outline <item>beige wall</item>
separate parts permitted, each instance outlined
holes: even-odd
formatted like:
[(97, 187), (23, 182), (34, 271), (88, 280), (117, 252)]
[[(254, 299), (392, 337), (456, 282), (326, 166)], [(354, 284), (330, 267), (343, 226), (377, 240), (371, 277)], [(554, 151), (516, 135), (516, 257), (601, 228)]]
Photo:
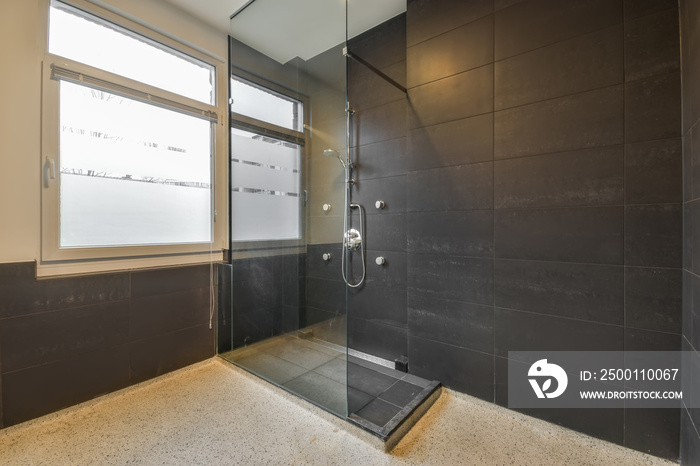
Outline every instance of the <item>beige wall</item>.
[[(41, 62), (45, 49), (46, 8), (48, 0), (2, 0), (2, 13), (0, 17), (0, 60), (2, 64), (0, 76), (0, 263), (38, 260), (40, 253), (40, 161), (42, 157), (40, 142), (41, 108)], [(227, 54), (227, 35), (158, 0), (109, 0), (105, 2), (92, 2), (125, 13), (131, 19), (138, 18), (142, 24), (150, 25), (167, 34), (221, 59), (221, 70), (225, 73), (224, 61)], [(217, 228), (225, 239), (226, 213), (226, 185), (225, 170), (219, 170), (221, 176), (216, 178), (219, 192)], [(217, 156), (217, 166), (226, 166), (225, 120), (220, 127), (223, 138), (219, 138), (220, 149)], [(224, 78), (220, 82), (225, 101), (226, 87)], [(215, 248), (222, 248), (218, 243)]]

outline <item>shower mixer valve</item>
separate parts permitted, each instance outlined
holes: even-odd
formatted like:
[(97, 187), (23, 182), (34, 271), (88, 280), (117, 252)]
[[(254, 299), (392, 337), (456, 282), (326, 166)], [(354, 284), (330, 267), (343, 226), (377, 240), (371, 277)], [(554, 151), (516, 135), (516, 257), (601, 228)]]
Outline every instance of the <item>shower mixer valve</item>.
[(361, 248), (362, 240), (360, 232), (356, 229), (353, 228), (348, 230), (344, 236), (344, 242), (347, 249), (351, 251), (356, 251)]

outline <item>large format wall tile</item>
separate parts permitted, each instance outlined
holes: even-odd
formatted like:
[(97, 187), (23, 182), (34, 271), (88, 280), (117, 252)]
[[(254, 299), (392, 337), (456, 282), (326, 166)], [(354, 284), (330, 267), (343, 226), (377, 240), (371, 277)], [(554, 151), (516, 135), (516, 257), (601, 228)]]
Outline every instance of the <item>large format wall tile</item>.
[(362, 167), (361, 174), (362, 180), (381, 178), (402, 175), (405, 173), (406, 169), (407, 152), (406, 137), (399, 138), (365, 145), (351, 149), (351, 156), (355, 164)]
[(589, 321), (622, 325), (624, 321), (624, 276), (623, 267), (618, 266), (499, 259), (495, 261), (495, 305), (502, 308), (534, 312)]
[(624, 0), (624, 14), (625, 20), (633, 19), (672, 8), (677, 8), (679, 3), (675, 0)]
[(495, 137), (494, 156), (498, 159), (590, 148), (623, 143), (623, 86), (613, 86), (501, 111), (495, 113)]
[(211, 302), (210, 287), (165, 294), (133, 299), (130, 307), (129, 318), (129, 334), (132, 341), (199, 325), (208, 324), (211, 306), (216, 304)]
[(661, 12), (636, 19), (625, 24), (625, 80), (630, 81), (655, 75), (678, 71), (680, 67), (680, 54), (678, 9), (676, 4), (669, 9)]
[(559, 351), (623, 351), (623, 327), (619, 326), (544, 315), (496, 308), (495, 313), (495, 351), (497, 355), (507, 357), (508, 351), (551, 351), (554, 347)]
[(700, 437), (688, 413), (688, 409), (682, 408), (681, 411), (681, 437), (680, 460), (682, 464), (698, 464), (700, 461)]
[(678, 204), (665, 205), (629, 206), (625, 208), (625, 264), (630, 265), (661, 267), (673, 267), (680, 268), (682, 264), (681, 256), (682, 240), (682, 207)]
[(195, 363), (214, 356), (215, 352), (213, 336), (215, 332), (206, 325), (198, 326), (159, 336), (134, 342), (129, 345), (130, 383), (137, 383)]
[[(687, 156), (690, 166), (690, 174), (689, 185), (690, 193), (686, 196), (685, 200), (691, 202), (700, 198), (700, 125), (695, 124), (690, 131), (684, 135), (684, 142), (686, 146), (684, 150), (684, 156)], [(684, 161), (686, 168), (688, 164)]]
[(688, 33), (682, 42), (688, 43), (688, 55), (689, 63), (684, 63), (683, 68), (688, 70), (690, 79), (689, 97), (691, 110), (690, 115), (689, 127), (697, 123), (700, 116), (700, 87), (692, 84), (700, 75), (700, 60), (697, 59), (700, 48), (700, 28), (698, 28), (698, 18), (700, 18), (700, 6), (695, 2), (687, 0), (682, 0), (685, 5), (684, 11), (686, 12), (688, 27)]
[(624, 445), (629, 448), (650, 453), (667, 458), (677, 458), (679, 453), (679, 445), (681, 424), (680, 420), (681, 410), (677, 409), (630, 409), (625, 412), (625, 433)]
[(498, 60), (594, 31), (622, 23), (622, 0), (596, 0), (565, 2), (558, 0), (530, 0), (517, 3), (511, 7), (496, 12), (495, 21), (495, 42), (496, 60)]
[(117, 273), (35, 280), (35, 262), (0, 264), (0, 318), (75, 307), (125, 299), (130, 296), (130, 276), (126, 273)]
[(700, 200), (695, 200), (685, 203), (684, 211), (686, 214), (685, 220), (688, 224), (688, 228), (690, 236), (690, 247), (684, 251), (689, 266), (689, 270), (696, 275), (700, 275), (700, 246), (697, 242), (698, 236), (698, 232), (700, 232)]
[[(366, 273), (366, 283), (386, 287), (390, 287), (406, 289), (407, 283), (407, 253), (400, 251), (380, 250), (368, 249), (366, 253), (367, 268)], [(381, 265), (377, 265), (375, 260), (379, 257), (383, 257), (386, 261)]]
[(453, 211), (417, 212), (408, 214), (407, 229), (408, 252), (412, 253), (458, 255), (476, 257), (493, 257), (493, 210), (476, 210), (474, 211)]
[(482, 115), (415, 129), (409, 131), (407, 153), (406, 170), (410, 171), (488, 161), (493, 160), (493, 113)]
[(433, 298), (412, 293), (408, 295), (408, 329), (410, 335), (434, 341), (491, 354), (493, 353), (493, 307)]
[(621, 204), (623, 200), (624, 171), (623, 160), (623, 147), (619, 145), (577, 151), (496, 161), (494, 165), (495, 201), (496, 208), (514, 208)]
[[(387, 287), (380, 284), (372, 283), (366, 283), (364, 287), (360, 290), (354, 289), (348, 290), (348, 302), (349, 316), (355, 319), (361, 319), (376, 323), (379, 323), (396, 327), (405, 328), (407, 324), (407, 293), (405, 288), (401, 288)], [(377, 307), (377, 303), (383, 304)]]
[(153, 295), (164, 294), (187, 289), (195, 289), (209, 286), (211, 278), (211, 270), (209, 265), (193, 265), (195, 266), (177, 267), (168, 267), (150, 270), (132, 272), (131, 281), (131, 295), (134, 297), (140, 297)]
[[(354, 185), (351, 196), (351, 202), (355, 202), (363, 205), (366, 210), (367, 215), (377, 214), (382, 215), (406, 212), (406, 179), (405, 175), (366, 180), (363, 180)], [(385, 201), (384, 207), (380, 210), (376, 208), (375, 202), (379, 200)]]
[(451, 30), (487, 15), (493, 11), (493, 0), (477, 0), (465, 1), (443, 0), (407, 0), (407, 43), (409, 47), (417, 43)]
[(495, 109), (498, 110), (623, 83), (623, 29), (621, 24), (613, 27), (581, 36), (531, 51), (496, 63), (495, 68)]
[[(348, 97), (351, 108), (357, 111), (364, 111), (371, 108), (406, 99), (406, 94), (358, 62), (349, 59), (348, 67), (353, 78), (348, 84)], [(404, 61), (380, 69), (381, 72), (400, 84), (405, 81), (406, 62)]]
[(475, 164), (465, 165), (410, 172), (407, 177), (407, 210), (411, 212), (420, 211), (489, 209), (493, 207), (493, 162)]
[[(446, 77), (493, 62), (493, 18), (489, 16), (457, 28), (433, 38), (408, 48), (407, 55), (407, 82), (409, 88), (413, 87)], [(465, 44), (471, 45), (465, 48)]]
[(442, 382), (446, 387), (492, 402), (493, 398), (493, 379), (494, 375), (493, 355), (483, 353), (409, 335), (409, 372), (429, 380), (437, 380)]
[(408, 348), (407, 333), (405, 328), (400, 328), (378, 322), (355, 318), (349, 315), (348, 322), (348, 344), (349, 348), (385, 359), (392, 361), (408, 354)]
[(405, 117), (406, 107), (406, 99), (402, 99), (397, 101), (364, 110), (359, 110), (352, 118), (354, 122), (355, 136), (353, 140), (360, 146), (403, 137), (406, 135), (406, 121)]
[(682, 345), (681, 335), (674, 333), (667, 333), (659, 331), (639, 329), (635, 328), (625, 328), (624, 343), (625, 351), (681, 351)]
[(437, 124), (490, 112), (493, 110), (493, 65), (488, 65), (413, 88), (408, 91), (409, 128), (415, 128)]
[(625, 145), (625, 199), (628, 204), (673, 203), (681, 203), (683, 196), (683, 186), (678, 182), (682, 177), (682, 144), (680, 138), (674, 138)]
[(2, 372), (8, 372), (48, 363), (124, 344), (128, 341), (130, 324), (129, 319), (130, 304), (128, 300), (110, 302), (4, 319), (0, 325), (0, 351)]
[[(370, 63), (374, 66), (380, 68), (406, 60), (406, 14), (400, 14), (381, 24), (379, 27), (373, 28), (351, 39), (348, 45), (351, 51), (357, 54), (362, 58)], [(350, 10), (350, 14), (355, 13), (352, 11), (353, 5), (349, 5)]]
[(681, 330), (681, 319), (682, 271), (678, 269), (635, 267), (625, 267), (625, 324), (630, 327), (680, 334)]
[(509, 210), (497, 210), (495, 217), (495, 252), (497, 258), (525, 259), (606, 264), (622, 264), (623, 220), (623, 209), (619, 207), (588, 207), (580, 208)]
[(88, 400), (100, 395), (123, 388), (131, 384), (130, 373), (129, 354), (127, 346), (123, 346), (87, 353), (79, 356), (4, 374), (2, 376), (2, 389), (4, 425), (9, 426), (47, 414)]
[[(363, 221), (365, 228), (365, 236), (363, 240), (367, 249), (391, 250), (396, 251), (405, 251), (407, 242), (406, 218), (406, 214), (402, 213), (396, 214), (372, 215), (367, 215)], [(360, 223), (358, 218), (348, 225), (359, 229)], [(366, 205), (366, 209), (374, 208), (373, 205)]]
[(647, 140), (681, 137), (681, 126), (680, 73), (676, 72), (670, 74), (655, 76), (627, 83), (625, 87), (625, 138), (627, 143)]
[(408, 254), (408, 290), (417, 294), (439, 298), (486, 305), (493, 304), (493, 261), (489, 259), (481, 259), (453, 256), (418, 254)]

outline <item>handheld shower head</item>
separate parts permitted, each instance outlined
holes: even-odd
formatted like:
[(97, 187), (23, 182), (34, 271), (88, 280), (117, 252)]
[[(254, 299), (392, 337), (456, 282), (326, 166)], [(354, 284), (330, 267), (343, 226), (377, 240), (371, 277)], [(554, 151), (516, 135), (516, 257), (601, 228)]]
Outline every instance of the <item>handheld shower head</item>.
[(330, 149), (324, 149), (323, 151), (323, 155), (332, 158), (337, 158), (344, 168), (346, 168), (346, 164), (345, 163), (342, 159), (338, 151), (328, 148)]

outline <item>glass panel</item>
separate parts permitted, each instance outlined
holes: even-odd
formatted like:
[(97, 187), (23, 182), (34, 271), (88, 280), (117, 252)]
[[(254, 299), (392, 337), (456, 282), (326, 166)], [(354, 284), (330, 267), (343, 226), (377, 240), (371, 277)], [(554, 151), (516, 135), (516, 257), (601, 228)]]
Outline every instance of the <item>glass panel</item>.
[(213, 66), (89, 14), (59, 2), (53, 1), (50, 8), (49, 53), (61, 56), (172, 92), (190, 98), (209, 104), (215, 104), (215, 70)]
[(264, 88), (245, 81), (239, 78), (232, 78), (231, 83), (231, 96), (233, 100), (231, 107), (231, 111), (244, 115), (285, 128), (297, 131), (303, 131), (303, 119), (301, 102)]
[(211, 122), (76, 84), (61, 81), (60, 90), (60, 246), (64, 248), (106, 246), (198, 243), (211, 241)]
[[(288, 156), (293, 145), (262, 136), (253, 137), (243, 131), (231, 130), (232, 181), (232, 203), (231, 230), (234, 237), (254, 239), (289, 238), (283, 231), (293, 228), (292, 213), (302, 220), (298, 236), (304, 241), (289, 247), (290, 242), (232, 243), (231, 294), (245, 299), (231, 299), (229, 318), (231, 339), (220, 344), (220, 352), (225, 358), (330, 411), (344, 417), (348, 414), (347, 383), (347, 291), (341, 275), (345, 192), (345, 169), (334, 154), (347, 158), (345, 125), (346, 89), (346, 60), (342, 52), (345, 41), (345, 2), (255, 0), (231, 19), (232, 111), (262, 121), (257, 135), (267, 134), (268, 123), (289, 129), (304, 130), (304, 144), (299, 146), (298, 159)], [(244, 126), (254, 133), (247, 118), (235, 127)], [(234, 77), (238, 69), (246, 70), (245, 79)], [(333, 149), (333, 157), (324, 155), (324, 149)], [(290, 89), (290, 96), (280, 95), (281, 89)], [(262, 192), (252, 192), (242, 188), (255, 188)], [(284, 195), (297, 192), (299, 197)]]

